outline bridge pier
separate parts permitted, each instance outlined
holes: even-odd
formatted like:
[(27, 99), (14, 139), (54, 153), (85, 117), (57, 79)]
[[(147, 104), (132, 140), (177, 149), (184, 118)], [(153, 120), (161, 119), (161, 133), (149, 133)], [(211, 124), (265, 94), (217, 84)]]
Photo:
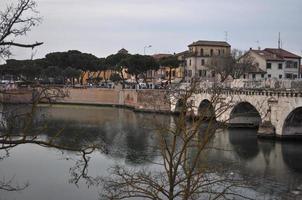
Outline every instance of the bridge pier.
[(270, 121), (265, 121), (265, 122), (260, 124), (258, 129), (257, 136), (260, 138), (275, 138), (276, 136), (276, 129), (272, 124)]
[[(277, 90), (259, 89), (254, 90), (252, 89), (222, 89), (222, 93), (219, 93), (219, 98), (211, 98), (215, 97), (216, 93), (211, 94), (211, 90), (200, 90), (199, 93), (193, 95), (190, 100), (195, 109), (193, 111), (196, 117), (201, 113), (206, 116), (210, 115), (202, 109), (205, 108), (212, 104), (215, 112), (216, 120), (238, 127), (258, 127), (258, 132), (257, 134), (259, 138), (285, 139), (287, 138), (302, 139), (302, 92), (300, 91)], [(177, 111), (176, 101), (179, 99), (173, 99), (171, 107), (172, 111)], [(213, 103), (213, 99), (216, 101)]]

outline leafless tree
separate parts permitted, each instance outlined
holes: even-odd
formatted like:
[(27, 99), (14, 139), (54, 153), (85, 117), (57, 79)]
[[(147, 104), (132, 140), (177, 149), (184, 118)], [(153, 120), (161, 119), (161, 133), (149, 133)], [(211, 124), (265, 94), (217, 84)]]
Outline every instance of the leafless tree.
[(195, 110), (193, 95), (199, 92), (202, 88), (195, 82), (189, 86), (168, 94), (170, 99), (181, 99), (181, 103), (179, 103), (179, 114), (176, 118), (174, 123), (168, 124), (157, 123), (156, 136), (158, 138), (160, 161), (153, 164), (160, 166), (158, 170), (153, 170), (148, 168), (138, 169), (129, 168), (119, 165), (114, 166), (111, 171), (112, 176), (106, 177), (102, 177), (98, 180), (102, 183), (101, 199), (144, 199), (173, 200), (180, 199), (184, 200), (205, 199), (231, 199), (235, 197), (245, 199), (249, 199), (238, 192), (238, 188), (246, 187), (243, 180), (236, 178), (231, 173), (223, 173), (217, 168), (207, 166), (207, 152), (211, 147), (211, 141), (217, 133), (217, 125), (214, 112), (210, 118), (207, 114), (214, 108), (216, 113), (220, 115), (230, 107), (222, 103), (220, 92), (220, 88), (212, 88), (213, 92), (209, 105), (201, 111), (199, 116), (194, 118), (189, 122), (187, 118), (191, 111)]
[[(5, 105), (2, 108), (0, 115), (1, 118), (0, 123), (0, 151), (3, 155), (0, 159), (4, 159), (9, 156), (10, 150), (20, 145), (28, 144), (37, 145), (44, 147), (53, 148), (63, 151), (69, 151), (74, 152), (81, 156), (76, 164), (77, 168), (82, 173), (77, 177), (72, 170), (71, 175), (74, 179), (73, 183), (77, 184), (80, 179), (88, 177), (87, 175), (87, 171), (89, 156), (95, 149), (101, 149), (100, 145), (91, 144), (87, 144), (77, 147), (61, 144), (57, 141), (62, 135), (64, 128), (57, 130), (46, 137), (41, 137), (48, 129), (47, 121), (45, 122), (37, 116), (37, 112), (38, 104), (42, 103), (46, 103), (50, 104), (54, 102), (58, 99), (64, 98), (68, 95), (68, 91), (63, 88), (51, 86), (32, 86), (31, 90), (32, 92), (32, 97), (31, 101), (24, 105), (19, 105), (12, 106), (8, 109), (4, 109)], [(14, 184), (14, 178), (0, 180), (0, 190), (13, 191), (17, 191), (22, 190), (28, 187), (30, 183), (25, 183), (21, 185)], [(9, 91), (5, 91), (4, 95), (11, 95), (12, 98), (24, 97), (25, 93)], [(86, 165), (79, 165), (79, 163), (86, 163)]]
[(230, 54), (222, 55), (217, 55), (210, 58), (207, 64), (207, 67), (211, 69), (217, 74), (219, 74), (220, 78), (220, 82), (223, 82), (230, 77), (234, 78), (235, 79), (239, 78), (246, 73), (253, 69), (254, 65), (253, 60), (250, 56), (246, 55), (243, 56), (243, 55), (242, 51), (235, 49), (234, 48)]
[(27, 34), (31, 29), (33, 27), (39, 24), (41, 20), (36, 9), (37, 5), (35, 1), (31, 0), (18, 0), (18, 4), (13, 4), (7, 5), (7, 7), (0, 11), (0, 56), (7, 57), (11, 55), (10, 47), (14, 46), (24, 48), (32, 48), (44, 44), (41, 42), (37, 42), (29, 44), (21, 43), (14, 41), (19, 37)]

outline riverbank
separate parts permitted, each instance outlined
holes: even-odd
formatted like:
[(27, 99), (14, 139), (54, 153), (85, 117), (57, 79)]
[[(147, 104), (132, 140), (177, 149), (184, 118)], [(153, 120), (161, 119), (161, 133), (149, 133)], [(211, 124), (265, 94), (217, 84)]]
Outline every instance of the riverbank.
[[(148, 112), (165, 113), (171, 113), (171, 106), (166, 96), (167, 96), (166, 90), (142, 90), (122, 89), (124, 90), (116, 89), (92, 88), (70, 88), (64, 89), (68, 94), (68, 96), (64, 98), (58, 98), (51, 103), (56, 104), (85, 105), (100, 106), (121, 107), (128, 108), (132, 109), (136, 111)], [(2, 103), (21, 104), (32, 103), (35, 95), (33, 89), (20, 89), (16, 90), (13, 90), (6, 92), (0, 94), (0, 102)], [(47, 103), (45, 100), (40, 103)]]

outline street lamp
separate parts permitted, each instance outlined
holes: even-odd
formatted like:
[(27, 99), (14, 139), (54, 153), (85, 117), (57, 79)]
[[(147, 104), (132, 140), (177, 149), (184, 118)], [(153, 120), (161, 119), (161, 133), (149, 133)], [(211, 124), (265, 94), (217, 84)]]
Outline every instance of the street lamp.
[(151, 45), (146, 45), (148, 46), (144, 46), (144, 55), (146, 55), (146, 48), (151, 48), (153, 46)]

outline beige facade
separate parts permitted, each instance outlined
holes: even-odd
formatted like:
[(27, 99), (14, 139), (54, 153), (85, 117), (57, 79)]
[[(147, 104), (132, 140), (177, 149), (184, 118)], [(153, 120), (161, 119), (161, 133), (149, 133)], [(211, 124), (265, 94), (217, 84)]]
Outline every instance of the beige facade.
[(231, 50), (231, 46), (226, 42), (220, 41), (196, 41), (198, 42), (194, 42), (188, 46), (189, 48), (188, 56), (186, 56), (185, 81), (190, 82), (192, 78), (203, 79), (211, 79), (215, 78), (215, 74), (213, 70), (209, 69), (207, 66), (207, 64), (212, 57), (215, 56), (221, 56), (230, 54)]

